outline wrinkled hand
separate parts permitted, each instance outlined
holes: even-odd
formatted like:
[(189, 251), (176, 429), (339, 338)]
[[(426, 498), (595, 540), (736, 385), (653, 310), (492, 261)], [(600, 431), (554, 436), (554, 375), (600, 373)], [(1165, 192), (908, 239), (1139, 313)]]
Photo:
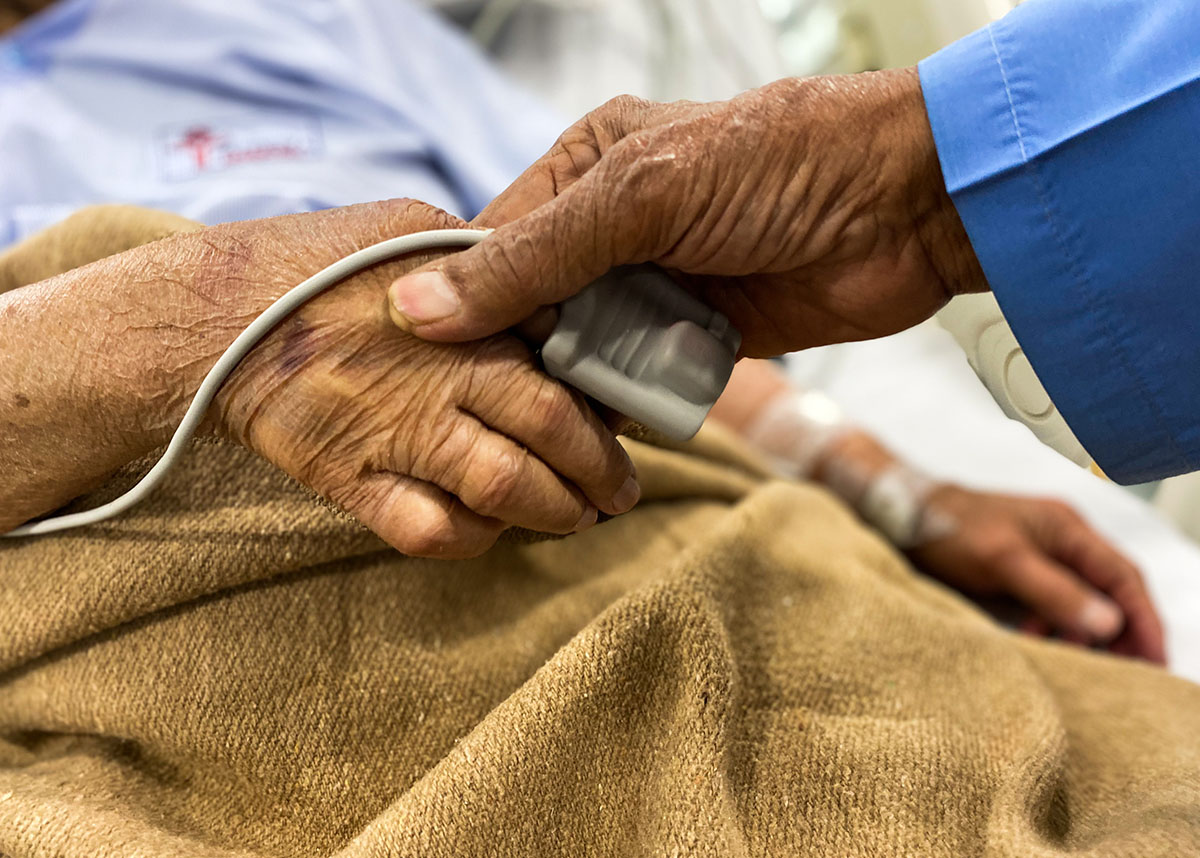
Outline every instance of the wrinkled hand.
[(464, 340), (502, 330), (571, 295), (616, 264), (651, 261), (686, 275), (680, 279), (710, 305), (724, 312), (744, 334), (743, 354), (765, 356), (832, 342), (874, 337), (898, 331), (927, 318), (957, 292), (985, 289), (983, 277), (943, 183), (915, 69), (851, 76), (779, 81), (726, 102), (657, 104), (628, 97), (616, 99), (581, 120), (484, 212), (479, 221), (499, 229), (476, 248), (430, 265), (392, 285), (393, 321), (424, 338), (439, 341)]
[(1137, 568), (1095, 533), (1071, 508), (1059, 502), (970, 491), (953, 485), (939, 488), (929, 499), (929, 510), (946, 515), (955, 523), (951, 533), (909, 552), (919, 567), (971, 596), (1015, 598), (1033, 614), (1022, 628), (1034, 634), (1057, 632), (1067, 640), (1086, 645), (1102, 645), (1113, 652), (1165, 664), (1164, 638), (1161, 623)]
[[(456, 345), (429, 344), (398, 331), (388, 320), (384, 290), (398, 271), (395, 263), (362, 272), (299, 309), (252, 352), (222, 389), (209, 428), (241, 442), (351, 513), (400, 551), (421, 556), (455, 557), (481, 554), (509, 524), (560, 534), (588, 527), (597, 520), (597, 507), (611, 514), (626, 511), (638, 498), (630, 461), (613, 436), (580, 396), (540, 372), (527, 346), (509, 336)], [(241, 257), (255, 270), (239, 277), (268, 277), (289, 287), (343, 255), (387, 237), (432, 228), (462, 226), (461, 222), (423, 204), (392, 202), (263, 221), (250, 227), (234, 226)]]

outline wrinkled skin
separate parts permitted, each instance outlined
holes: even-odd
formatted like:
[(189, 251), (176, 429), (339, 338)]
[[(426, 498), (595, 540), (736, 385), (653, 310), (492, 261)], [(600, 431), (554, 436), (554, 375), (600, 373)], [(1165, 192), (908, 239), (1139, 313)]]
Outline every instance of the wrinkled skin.
[[(598, 509), (619, 514), (634, 505), (637, 487), (616, 498), (633, 471), (627, 455), (581, 396), (540, 373), (527, 346), (505, 335), (461, 345), (429, 344), (398, 331), (387, 319), (386, 284), (418, 260), (409, 259), (370, 268), (300, 308), (263, 341), (225, 384), (203, 430), (239, 441), (350, 512), (399, 550), (416, 556), (469, 557), (485, 551), (509, 524), (562, 534), (594, 524)], [(0, 527), (5, 529), (68, 501), (124, 463), (166, 442), (208, 368), (239, 331), (275, 298), (325, 265), (388, 236), (464, 224), (422, 203), (395, 201), (205, 229), (146, 246), (0, 297), (0, 338), (6, 347), (0, 389), (23, 398), (11, 435), (24, 447), (1, 453), (0, 469), (17, 474), (17, 486), (0, 504)], [(31, 345), (46, 342), (38, 327), (57, 331), (78, 324), (77, 336), (59, 334), (69, 352), (48, 356)], [(72, 380), (61, 395), (55, 383), (32, 387), (36, 361), (63, 364), (54, 376)], [(99, 387), (94, 408), (81, 409), (72, 392)]]
[(1138, 569), (1094, 531), (1071, 507), (1058, 501), (980, 492), (949, 485), (937, 489), (928, 502), (933, 511), (949, 516), (954, 524), (949, 533), (908, 552), (917, 567), (974, 597), (1010, 597), (1029, 610), (1022, 628), (1031, 633), (1045, 635), (1056, 632), (1073, 643), (1103, 646), (1111, 652), (1166, 664), (1163, 627)]
[(652, 261), (673, 270), (705, 301), (726, 313), (743, 334), (743, 354), (761, 357), (833, 342), (869, 338), (896, 332), (926, 319), (955, 294), (987, 287), (943, 183), (915, 69), (840, 77), (782, 80), (725, 102), (655, 104), (628, 97), (614, 99), (573, 126), (483, 214), (487, 222), (504, 225), (478, 247), (423, 269), (443, 275), (454, 300), (430, 301), (438, 287), (429, 277), (403, 279), (393, 286), (394, 321), (424, 338), (440, 341), (464, 340), (501, 330), (570, 295), (615, 264)]
[[(398, 333), (388, 320), (384, 296), (388, 279), (381, 271), (369, 271), (299, 309), (221, 395), (220, 432), (236, 438), (346, 508), (405, 553), (438, 556), (481, 554), (505, 527), (516, 525), (564, 534), (595, 523), (598, 507), (615, 514), (629, 508), (612, 501), (633, 468), (619, 445), (581, 397), (540, 372), (526, 346), (510, 336), (457, 345), (430, 344)], [(466, 226), (426, 206), (412, 203), (403, 214), (404, 226), (392, 233), (381, 223), (371, 241), (420, 228)], [(321, 239), (328, 262), (356, 248), (306, 221), (304, 236), (297, 236), (276, 223), (280, 249)]]

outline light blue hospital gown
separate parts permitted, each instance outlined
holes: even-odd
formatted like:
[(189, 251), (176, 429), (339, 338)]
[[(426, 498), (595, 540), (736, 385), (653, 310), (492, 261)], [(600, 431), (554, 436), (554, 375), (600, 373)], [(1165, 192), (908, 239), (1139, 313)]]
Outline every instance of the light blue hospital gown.
[(90, 203), (130, 202), (168, 210), (208, 223), (261, 217), (399, 196), (421, 199), (469, 218), (552, 144), (563, 122), (497, 74), (467, 40), (432, 13), (400, 0), (64, 0), (0, 39), (0, 248)]

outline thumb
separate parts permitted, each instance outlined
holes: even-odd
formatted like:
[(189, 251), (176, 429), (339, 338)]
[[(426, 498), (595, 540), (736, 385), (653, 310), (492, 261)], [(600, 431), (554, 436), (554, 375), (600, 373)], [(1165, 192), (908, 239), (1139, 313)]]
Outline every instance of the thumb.
[(508, 329), (545, 305), (554, 304), (576, 293), (614, 265), (629, 261), (635, 247), (621, 247), (610, 225), (609, 207), (599, 205), (592, 174), (588, 174), (559, 196), (522, 217), (503, 226), (475, 246), (418, 269), (394, 281), (389, 290), (391, 318), (401, 329), (432, 341), (467, 341)]

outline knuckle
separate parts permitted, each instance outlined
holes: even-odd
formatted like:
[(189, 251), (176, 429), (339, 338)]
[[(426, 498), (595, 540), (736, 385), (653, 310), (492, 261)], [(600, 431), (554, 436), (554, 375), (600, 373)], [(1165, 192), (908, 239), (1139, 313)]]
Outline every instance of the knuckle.
[(464, 370), (455, 381), (455, 399), (461, 406), (474, 413), (489, 414), (504, 413), (516, 398), (512, 393), (514, 382), (531, 363), (532, 357), (528, 347), (517, 338), (509, 336), (494, 336), (472, 343), (464, 364)]
[(491, 548), (504, 526), (497, 523), (493, 528), (465, 524), (455, 511), (453, 501), (447, 498), (446, 502), (440, 506), (420, 505), (410, 509), (391, 541), (403, 553), (411, 556), (446, 559), (474, 558)]
[[(609, 185), (614, 204), (629, 203), (647, 198), (647, 191), (656, 189), (662, 191), (678, 187), (686, 177), (678, 174), (689, 169), (691, 159), (672, 136), (656, 128), (634, 133), (623, 139), (610, 150), (602, 164), (605, 182)], [(658, 200), (658, 194), (650, 194), (648, 200)]]
[[(540, 266), (528, 264), (530, 257), (527, 248), (518, 248), (517, 244), (527, 241), (523, 236), (506, 235), (507, 240), (492, 240), (481, 243), (475, 249), (482, 258), (484, 271), (491, 275), (494, 284), (526, 285), (527, 281), (526, 273), (535, 274), (540, 271)], [(475, 270), (469, 280), (473, 293), (471, 297), (476, 299), (486, 286)], [(534, 289), (540, 284), (534, 283)]]
[(547, 377), (538, 383), (527, 406), (538, 419), (546, 431), (549, 438), (559, 438), (575, 432), (579, 429), (578, 412), (573, 399), (563, 387)]
[(478, 487), (472, 494), (472, 506), (476, 512), (489, 516), (499, 517), (507, 510), (511, 508), (521, 488), (522, 466), (518, 452), (505, 450), (490, 457), (487, 462), (482, 463), (483, 478)]
[(601, 156), (604, 148), (596, 136), (590, 129), (576, 128), (565, 133), (554, 146), (545, 162), (546, 169), (552, 186), (554, 196), (558, 196), (585, 173), (592, 168)]
[(611, 98), (586, 116), (584, 120), (592, 124), (610, 121), (614, 119), (622, 119), (639, 113), (649, 108), (652, 102), (632, 94), (624, 93)]
[(357, 204), (332, 210), (328, 214), (332, 217), (351, 218), (375, 226), (381, 234), (396, 235), (423, 229), (452, 228), (463, 226), (464, 222), (455, 216), (435, 206), (413, 198), (400, 197)]
[(461, 388), (463, 401), (468, 405), (477, 405), (509, 399), (513, 379), (532, 362), (532, 355), (528, 347), (516, 337), (497, 335), (473, 343), (471, 352), (466, 359)]
[(444, 557), (462, 552), (464, 546), (459, 542), (458, 535), (448, 515), (442, 514), (436, 517), (427, 517), (407, 528), (400, 538), (402, 551), (407, 554), (423, 557)]
[(549, 172), (557, 194), (594, 165), (599, 158), (616, 145), (638, 124), (635, 120), (653, 107), (653, 103), (633, 95), (618, 95), (587, 114), (564, 132), (552, 147), (548, 161)]
[(404, 445), (406, 458), (419, 471), (438, 483), (452, 482), (455, 471), (463, 465), (459, 452), (469, 448), (473, 440), (473, 434), (469, 425), (460, 420), (435, 420), (423, 429), (414, 429), (408, 432), (398, 431), (395, 444)]
[(466, 226), (466, 222), (454, 215), (428, 203), (410, 198), (400, 198), (376, 203), (381, 209), (381, 215), (394, 234), (400, 234), (404, 231), (411, 231), (415, 225), (420, 229), (434, 229), (457, 228)]

